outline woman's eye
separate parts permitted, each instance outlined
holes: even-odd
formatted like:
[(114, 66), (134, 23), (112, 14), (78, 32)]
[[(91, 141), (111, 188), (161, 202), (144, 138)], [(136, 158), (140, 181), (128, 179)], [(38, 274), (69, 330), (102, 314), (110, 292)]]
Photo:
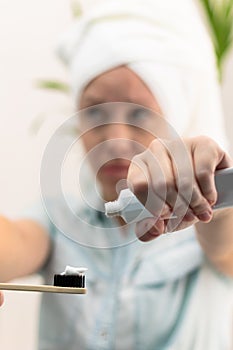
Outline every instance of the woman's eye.
[(85, 114), (86, 114), (86, 116), (95, 118), (96, 117), (100, 117), (103, 113), (103, 112), (100, 108), (96, 107), (92, 107), (88, 108), (88, 109)]
[(88, 108), (85, 112), (82, 118), (83, 121), (85, 125), (85, 123), (97, 126), (98, 123), (99, 127), (102, 123), (105, 123), (106, 115), (105, 110), (104, 112), (103, 108), (93, 106), (93, 107)]
[(134, 109), (131, 113), (132, 121), (140, 121), (140, 120), (148, 117), (149, 115), (149, 111), (145, 110), (147, 109), (141, 108), (136, 108), (138, 109)]

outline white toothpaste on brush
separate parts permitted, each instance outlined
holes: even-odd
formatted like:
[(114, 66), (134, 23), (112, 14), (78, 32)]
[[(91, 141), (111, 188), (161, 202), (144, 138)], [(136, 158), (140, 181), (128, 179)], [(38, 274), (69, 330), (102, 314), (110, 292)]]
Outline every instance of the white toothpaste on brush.
[(65, 271), (59, 274), (55, 274), (54, 277), (54, 286), (67, 287), (85, 288), (85, 273), (88, 269), (84, 267), (76, 267), (66, 266)]
[(85, 273), (88, 269), (84, 267), (74, 267), (67, 265), (64, 272), (60, 274), (67, 275), (81, 275)]

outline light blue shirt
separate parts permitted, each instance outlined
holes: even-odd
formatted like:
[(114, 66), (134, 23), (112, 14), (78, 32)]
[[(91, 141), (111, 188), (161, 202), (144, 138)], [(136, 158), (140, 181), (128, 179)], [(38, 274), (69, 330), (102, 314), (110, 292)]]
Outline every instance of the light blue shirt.
[[(42, 207), (29, 211), (26, 216), (44, 225), (50, 234), (53, 244), (51, 256), (41, 272), (45, 279), (45, 283), (53, 284), (53, 274), (63, 272), (66, 265), (87, 267), (86, 286), (88, 291), (86, 295), (43, 294), (41, 308), (39, 339), (39, 350), (168, 350), (228, 350), (230, 340), (227, 327), (229, 319), (225, 320), (226, 310), (222, 299), (232, 287), (231, 283), (213, 270), (208, 264), (195, 238), (193, 227), (171, 234), (164, 235), (148, 244), (142, 243), (135, 238), (132, 224), (128, 229), (128, 233), (124, 234), (104, 214), (84, 206), (76, 208), (81, 225), (75, 227), (77, 220), (67, 215), (67, 209), (57, 201), (47, 202), (47, 211), (53, 222), (48, 217)], [(67, 229), (65, 234), (57, 228)], [(217, 289), (219, 297), (214, 294)]]

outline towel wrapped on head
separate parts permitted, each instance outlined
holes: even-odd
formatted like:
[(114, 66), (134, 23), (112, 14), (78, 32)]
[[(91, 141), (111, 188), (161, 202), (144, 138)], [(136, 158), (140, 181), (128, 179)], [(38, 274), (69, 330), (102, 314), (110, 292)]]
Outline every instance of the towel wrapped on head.
[(78, 107), (81, 95), (86, 86), (95, 78), (105, 72), (121, 65), (125, 65), (137, 74), (145, 83), (156, 98), (164, 115), (179, 135), (188, 137), (202, 134), (209, 135), (219, 143), (222, 147), (226, 148), (226, 143), (215, 60), (212, 44), (196, 7), (192, 0), (142, 0), (92, 0), (82, 14), (62, 38), (58, 50), (59, 55), (69, 67), (71, 76), (71, 84), (77, 108)]

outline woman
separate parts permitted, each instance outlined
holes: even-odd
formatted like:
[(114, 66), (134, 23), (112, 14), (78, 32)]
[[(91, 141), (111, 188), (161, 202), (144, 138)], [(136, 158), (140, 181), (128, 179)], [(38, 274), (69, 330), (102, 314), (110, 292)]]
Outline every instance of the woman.
[[(133, 2), (129, 1), (103, 2), (78, 21), (64, 39), (60, 52), (70, 67), (76, 106), (80, 110), (79, 123), (83, 145), (94, 174), (98, 182), (103, 202), (116, 199), (119, 189), (125, 186), (121, 179), (127, 179), (127, 184), (154, 215), (155, 219), (140, 221), (136, 227), (136, 233), (142, 241), (152, 241), (147, 245), (133, 238), (134, 225), (127, 225), (120, 219), (110, 221), (99, 209), (86, 204), (75, 205), (76, 216), (60, 201), (48, 200), (45, 194), (53, 168), (61, 163), (55, 159), (58, 144), (51, 142), (47, 147), (42, 165), (42, 193), (48, 216), (39, 208), (24, 215), (25, 219), (15, 222), (1, 218), (1, 231), (0, 276), (3, 281), (40, 270), (48, 284), (55, 272), (63, 269), (65, 264), (88, 266), (87, 282), (88, 294), (84, 297), (44, 294), (42, 302), (39, 349), (44, 349), (194, 349), (229, 349), (230, 339), (229, 321), (231, 314), (227, 301), (232, 290), (233, 261), (232, 208), (212, 212), (217, 197), (214, 182), (214, 171), (232, 166), (232, 160), (224, 150), (225, 143), (212, 49), (192, 2), (180, 0), (179, 4), (163, 1)], [(179, 219), (168, 219), (173, 212)], [(15, 258), (9, 260), (9, 250)], [(173, 232), (163, 236), (166, 231)]]

